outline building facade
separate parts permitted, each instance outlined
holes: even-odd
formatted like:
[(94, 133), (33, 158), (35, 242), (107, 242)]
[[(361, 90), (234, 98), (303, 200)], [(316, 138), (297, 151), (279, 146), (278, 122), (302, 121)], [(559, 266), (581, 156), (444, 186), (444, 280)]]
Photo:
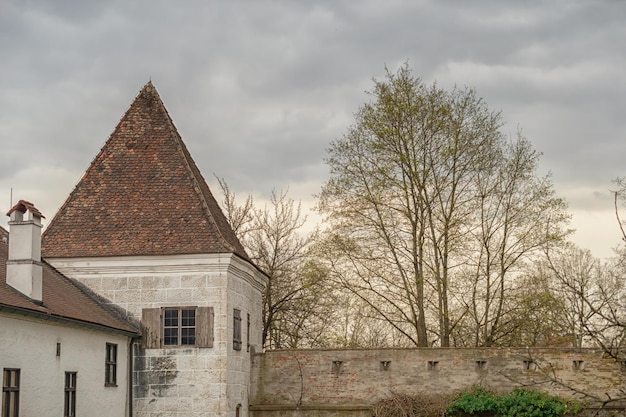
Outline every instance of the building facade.
[(40, 257), (42, 215), (31, 203), (20, 201), (10, 212), (10, 241), (0, 242), (0, 368), (2, 372), (2, 417), (35, 416), (54, 415), (59, 416), (92, 415), (96, 409), (101, 416), (130, 416), (132, 406), (130, 381), (129, 356), (133, 341), (139, 338), (138, 329), (111, 310), (104, 308), (96, 297), (78, 283), (60, 274)]
[[(152, 83), (148, 83), (139, 93), (81, 179), (47, 227), (41, 239), (41, 254), (46, 264), (60, 276), (82, 286), (97, 299), (101, 308), (117, 312), (123, 321), (137, 329), (135, 335), (123, 343), (117, 339), (119, 363), (130, 377), (124, 412), (116, 408), (113, 415), (198, 417), (203, 416), (247, 417), (250, 386), (251, 353), (261, 348), (262, 316), (262, 297), (268, 278), (249, 258), (236, 236), (183, 142)], [(95, 347), (103, 343), (91, 336), (82, 344), (78, 334), (73, 343), (99, 355)], [(21, 339), (5, 347), (15, 354), (26, 341)], [(8, 242), (17, 238), (10, 229)], [(22, 400), (20, 407), (22, 412), (27, 409)], [(82, 411), (79, 415), (97, 415)]]

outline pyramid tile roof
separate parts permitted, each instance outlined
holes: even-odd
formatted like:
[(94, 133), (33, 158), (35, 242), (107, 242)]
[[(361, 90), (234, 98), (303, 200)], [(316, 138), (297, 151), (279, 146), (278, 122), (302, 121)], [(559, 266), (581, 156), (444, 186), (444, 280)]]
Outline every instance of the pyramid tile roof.
[(8, 231), (1, 226), (0, 227), (0, 244), (8, 242), (8, 239), (9, 235)]
[(141, 90), (101, 150), (94, 159), (84, 175), (48, 226), (42, 237), (42, 255), (50, 258), (192, 254), (207, 253), (234, 253), (249, 261), (247, 254), (229, 224), (177, 131), (155, 87), (150, 81)]
[(64, 276), (47, 263), (43, 262), (43, 278), (42, 303), (35, 302), (9, 286), (6, 282), (6, 270), (8, 255), (8, 245), (0, 242), (0, 311), (7, 307), (26, 314), (38, 316), (48, 319), (67, 321), (80, 324), (138, 335), (138, 331), (135, 326), (112, 309), (101, 304), (99, 300), (85, 287), (76, 281)]

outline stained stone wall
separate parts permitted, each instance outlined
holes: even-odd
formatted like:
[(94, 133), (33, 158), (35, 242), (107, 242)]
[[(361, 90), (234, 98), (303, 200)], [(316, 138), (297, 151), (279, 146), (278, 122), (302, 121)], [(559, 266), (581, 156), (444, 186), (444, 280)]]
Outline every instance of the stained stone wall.
[(254, 417), (292, 417), (313, 416), (336, 417), (365, 417), (371, 415), (370, 406), (378, 400), (396, 393), (418, 394), (450, 393), (478, 385), (501, 391), (509, 391), (516, 387), (527, 386), (565, 397), (578, 397), (577, 392), (586, 392), (602, 398), (623, 396), (620, 392), (626, 385), (626, 365), (607, 357), (599, 350), (569, 349), (463, 349), (428, 348), (420, 349), (348, 350), (283, 350), (260, 353), (253, 356), (251, 395), (251, 410)]
[[(250, 264), (231, 254), (181, 255), (166, 257), (137, 257), (60, 260), (48, 260), (61, 272), (80, 281), (124, 311), (134, 320), (140, 321), (143, 309), (166, 307), (213, 307), (213, 346), (209, 347), (147, 348), (136, 342), (133, 351), (133, 377), (134, 417), (176, 416), (180, 417), (219, 416), (235, 417), (239, 403), (239, 417), (247, 417), (250, 375), (250, 350), (258, 350), (261, 343), (261, 308), (264, 279)], [(233, 309), (241, 310), (242, 317), (242, 349), (237, 351), (233, 345)], [(250, 336), (248, 341), (247, 317), (250, 313)]]

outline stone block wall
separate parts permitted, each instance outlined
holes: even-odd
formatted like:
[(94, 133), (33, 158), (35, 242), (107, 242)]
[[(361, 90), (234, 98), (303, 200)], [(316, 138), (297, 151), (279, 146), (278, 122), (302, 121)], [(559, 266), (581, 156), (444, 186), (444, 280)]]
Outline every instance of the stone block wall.
[[(136, 342), (133, 351), (133, 399), (135, 417), (161, 417), (165, 415), (181, 417), (236, 417), (239, 403), (239, 417), (247, 417), (250, 376), (250, 353), (247, 345), (258, 349), (261, 343), (261, 305), (264, 280), (249, 263), (231, 254), (209, 254), (203, 255), (55, 260), (54, 264), (62, 273), (77, 279), (138, 322), (142, 317), (142, 310), (166, 307), (213, 307), (213, 347), (182, 346), (167, 348), (146, 348)], [(238, 351), (233, 348), (233, 309), (240, 309), (242, 318), (242, 349)], [(251, 319), (250, 340), (248, 340), (247, 321), (248, 313)]]
[(465, 349), (428, 348), (424, 349), (343, 350), (278, 350), (254, 355), (253, 361), (250, 403), (253, 417), (287, 417), (306, 415), (332, 417), (364, 417), (371, 414), (368, 408), (378, 400), (396, 393), (419, 394), (448, 394), (478, 385), (507, 392), (518, 386), (527, 386), (565, 397), (576, 397), (575, 389), (604, 398), (608, 395), (619, 396), (619, 390), (626, 385), (626, 366), (604, 356), (600, 350), (574, 349)]

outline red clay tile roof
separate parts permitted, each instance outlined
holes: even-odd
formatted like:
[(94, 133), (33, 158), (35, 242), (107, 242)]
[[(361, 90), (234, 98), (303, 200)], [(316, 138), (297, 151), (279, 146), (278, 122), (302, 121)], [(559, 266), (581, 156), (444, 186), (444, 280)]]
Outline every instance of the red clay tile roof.
[(149, 82), (142, 89), (84, 175), (47, 228), (42, 238), (42, 254), (49, 258), (216, 253), (234, 253), (247, 260), (248, 256), (238, 240), (178, 133), (154, 86)]
[(19, 200), (17, 204), (16, 204), (7, 212), (7, 216), (10, 216), (14, 211), (18, 211), (22, 213), (26, 213), (28, 211), (40, 218), (45, 218), (37, 208), (31, 203), (27, 201), (23, 200)]
[(41, 305), (31, 300), (6, 284), (6, 267), (8, 255), (8, 245), (0, 243), (0, 311), (4, 307), (9, 307), (25, 313), (37, 315), (41, 317), (79, 322), (89, 325), (130, 333), (138, 334), (137, 329), (129, 322), (108, 308), (100, 304), (88, 290), (79, 283), (62, 275), (47, 263), (43, 263), (43, 301)]

